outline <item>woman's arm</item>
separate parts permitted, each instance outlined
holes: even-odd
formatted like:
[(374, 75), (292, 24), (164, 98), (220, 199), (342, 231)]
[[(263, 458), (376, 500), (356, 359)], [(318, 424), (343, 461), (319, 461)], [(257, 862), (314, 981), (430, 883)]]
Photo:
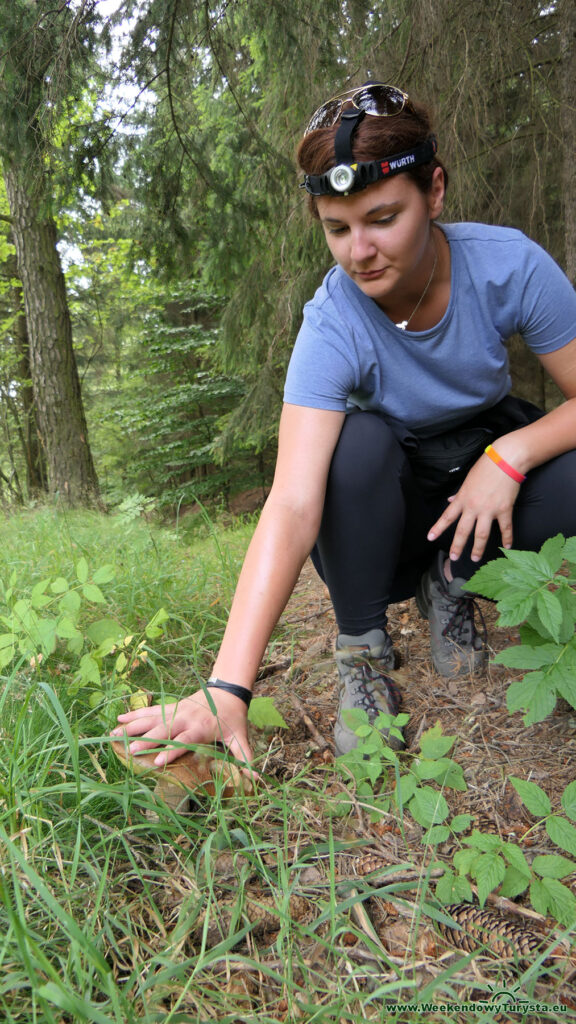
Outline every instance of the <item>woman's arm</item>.
[[(477, 561), (482, 557), (494, 520), (499, 522), (503, 547), (511, 547), (513, 542), (512, 515), (514, 505), (521, 486), (504, 473), (486, 455), (482, 455), (469, 472), (459, 491), (452, 499), (442, 515), (432, 527), (428, 536), (430, 540), (437, 539), (451, 524), (458, 521), (449, 553), (451, 560), (459, 558), (470, 534), (474, 532), (474, 543), (471, 554), (472, 560)], [(576, 447), (576, 338), (557, 351), (539, 356), (540, 362), (566, 398), (565, 402), (533, 423), (504, 435), (493, 442), (493, 446), (506, 462), (523, 474), (556, 456)]]
[[(271, 634), (292, 592), (303, 564), (315, 542), (320, 526), (329, 466), (344, 420), (343, 413), (286, 405), (281, 416), (277, 465), (273, 484), (245, 558), (219, 654), (214, 665), (213, 676), (251, 689)], [(174, 739), (181, 743), (223, 742), (235, 756), (246, 760), (252, 758), (247, 738), (246, 706), (240, 698), (214, 688), (209, 692), (217, 712), (213, 714), (202, 690), (173, 705), (158, 705), (119, 716), (120, 730), (130, 737), (142, 737), (129, 745), (132, 753), (145, 749), (152, 743)], [(178, 747), (164, 751), (155, 759), (158, 766), (173, 760), (183, 751)]]

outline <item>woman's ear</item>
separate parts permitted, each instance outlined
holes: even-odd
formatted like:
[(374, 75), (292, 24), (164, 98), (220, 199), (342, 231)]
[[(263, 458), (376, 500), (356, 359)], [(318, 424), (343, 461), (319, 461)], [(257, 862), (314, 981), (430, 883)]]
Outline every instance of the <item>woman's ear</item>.
[(445, 192), (444, 170), (440, 167), (436, 167), (433, 173), (431, 187), (427, 195), (430, 218), (433, 220), (438, 218), (443, 211)]

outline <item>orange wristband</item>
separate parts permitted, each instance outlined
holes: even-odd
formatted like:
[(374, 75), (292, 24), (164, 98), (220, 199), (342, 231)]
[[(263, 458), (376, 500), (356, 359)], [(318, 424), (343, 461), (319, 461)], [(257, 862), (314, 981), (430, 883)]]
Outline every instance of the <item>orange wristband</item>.
[(518, 483), (523, 483), (527, 477), (515, 469), (501, 457), (491, 445), (488, 445), (485, 450), (485, 454), (504, 472), (515, 481)]

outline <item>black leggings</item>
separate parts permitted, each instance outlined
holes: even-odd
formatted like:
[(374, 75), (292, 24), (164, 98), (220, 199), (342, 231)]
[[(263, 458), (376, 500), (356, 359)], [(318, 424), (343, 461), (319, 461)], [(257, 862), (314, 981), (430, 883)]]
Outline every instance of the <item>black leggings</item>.
[[(376, 413), (360, 412), (348, 414), (331, 463), (321, 529), (311, 558), (328, 587), (340, 632), (357, 636), (371, 629), (385, 627), (387, 605), (413, 596), (418, 578), (427, 569), (438, 549), (448, 551), (456, 523), (433, 544), (426, 539), (430, 528), (445, 508), (449, 494), (431, 497), (420, 491), (402, 448), (384, 419)], [(531, 470), (518, 495), (513, 514), (514, 548), (537, 551), (546, 539), (562, 532), (566, 537), (576, 535), (576, 449)], [(471, 538), (459, 560), (451, 564), (455, 576), (468, 580), (482, 563), (498, 556), (501, 542), (499, 526), (495, 523), (481, 563), (470, 561)]]

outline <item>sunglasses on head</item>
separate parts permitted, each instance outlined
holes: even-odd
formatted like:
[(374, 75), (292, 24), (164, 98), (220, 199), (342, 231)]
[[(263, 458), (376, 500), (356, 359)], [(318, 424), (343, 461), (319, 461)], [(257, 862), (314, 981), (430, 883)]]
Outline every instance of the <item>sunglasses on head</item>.
[(350, 104), (359, 111), (372, 116), (391, 116), (401, 113), (409, 99), (407, 94), (395, 86), (390, 86), (379, 83), (367, 83), (361, 87), (349, 90), (329, 100), (315, 111), (310, 120), (304, 133), (305, 135), (317, 129), (331, 127), (338, 121), (344, 108)]

